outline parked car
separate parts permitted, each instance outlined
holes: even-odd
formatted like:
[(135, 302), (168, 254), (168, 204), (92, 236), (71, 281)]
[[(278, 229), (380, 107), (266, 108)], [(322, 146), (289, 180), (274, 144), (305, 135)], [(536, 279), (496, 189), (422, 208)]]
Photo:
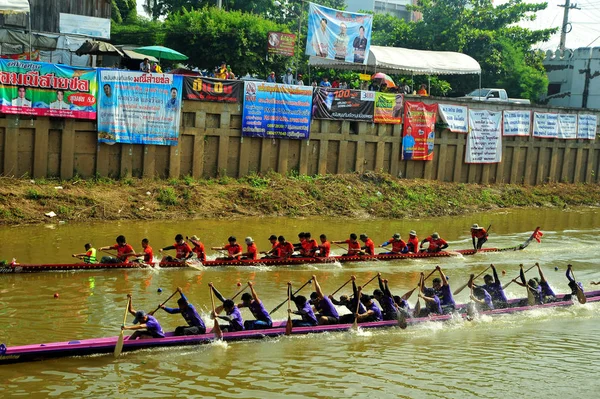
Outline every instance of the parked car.
[(509, 102), (519, 104), (530, 104), (530, 100), (528, 99), (509, 98), (505, 90), (496, 88), (483, 88), (474, 90), (462, 98), (470, 98), (475, 101), (482, 101), (505, 102)]

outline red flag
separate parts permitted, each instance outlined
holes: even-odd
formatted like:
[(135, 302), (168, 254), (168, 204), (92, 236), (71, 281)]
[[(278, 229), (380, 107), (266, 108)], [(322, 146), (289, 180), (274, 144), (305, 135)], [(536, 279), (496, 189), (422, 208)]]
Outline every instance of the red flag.
[(537, 230), (534, 235), (535, 240), (539, 243), (541, 243), (541, 238), (543, 235), (543, 233), (539, 230)]

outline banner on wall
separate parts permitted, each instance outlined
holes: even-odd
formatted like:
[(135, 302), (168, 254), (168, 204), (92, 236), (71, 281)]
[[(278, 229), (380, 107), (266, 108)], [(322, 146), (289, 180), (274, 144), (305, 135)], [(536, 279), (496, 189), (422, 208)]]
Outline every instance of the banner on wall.
[(0, 59), (0, 112), (6, 114), (19, 114), (37, 116), (47, 116), (67, 118), (96, 119), (97, 106), (96, 95), (98, 88), (97, 74), (95, 69), (87, 68), (76, 68), (67, 66), (31, 61)]
[(558, 119), (558, 114), (552, 113), (542, 113), (534, 112), (533, 133), (533, 137), (544, 138), (558, 138), (559, 134)]
[(294, 53), (296, 39), (296, 35), (294, 34), (278, 32), (269, 32), (268, 35), (267, 46), (267, 50), (268, 54), (275, 54), (293, 57)]
[(503, 136), (529, 136), (531, 129), (531, 111), (515, 110), (504, 110), (503, 113)]
[(242, 120), (242, 135), (252, 137), (299, 139), (309, 139), (310, 128), (313, 88), (309, 86), (286, 85), (262, 82), (244, 82), (244, 98)]
[(402, 160), (432, 160), (433, 156), (435, 132), (435, 124), (437, 113), (437, 104), (425, 104), (421, 102), (412, 102), (406, 101), (404, 111), (404, 121), (402, 147)]
[(306, 48), (306, 54), (329, 59), (361, 64), (365, 64), (367, 59), (371, 42), (372, 21), (373, 17), (369, 14), (354, 13), (337, 10), (321, 6), (313, 3), (309, 3), (308, 30)]
[(200, 77), (184, 76), (184, 99), (193, 100), (217, 102), (236, 103), (240, 102), (243, 85), (243, 81), (233, 80), (225, 80)]
[(375, 92), (368, 91), (325, 88), (320, 87), (314, 89), (313, 96), (312, 116), (317, 119), (337, 119), (361, 121), (373, 122), (373, 118), (375, 99)]
[(465, 156), (465, 163), (500, 163), (502, 159), (502, 113), (485, 110), (469, 110), (469, 133), (467, 137), (467, 144)]
[(577, 139), (577, 114), (558, 114), (558, 138), (563, 139)]
[(596, 135), (597, 123), (597, 116), (590, 114), (578, 114), (578, 128), (577, 139), (584, 139), (595, 140)]
[(403, 94), (397, 93), (388, 93), (376, 92), (375, 95), (374, 123), (391, 124), (401, 124), (402, 120), (404, 104), (404, 99)]
[(444, 104), (438, 104), (438, 111), (442, 120), (449, 130), (453, 132), (462, 133), (468, 133), (468, 107), (464, 106)]
[(110, 144), (117, 143), (164, 145), (177, 145), (178, 141), (181, 110), (183, 76), (168, 74), (147, 74), (140, 72), (131, 72), (115, 70), (101, 70), (99, 84), (100, 88), (98, 114), (98, 133), (99, 141)]

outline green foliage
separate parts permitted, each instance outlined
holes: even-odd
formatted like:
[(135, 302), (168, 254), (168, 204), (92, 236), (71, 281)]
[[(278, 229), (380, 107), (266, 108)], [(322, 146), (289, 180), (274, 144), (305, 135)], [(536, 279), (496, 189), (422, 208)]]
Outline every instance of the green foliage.
[(176, 205), (178, 201), (177, 200), (177, 194), (175, 190), (171, 187), (167, 187), (165, 188), (161, 188), (158, 193), (157, 200), (160, 203), (167, 206)]
[(37, 200), (41, 198), (43, 196), (35, 189), (31, 188), (29, 189), (28, 189), (25, 195), (25, 197), (26, 199)]
[(135, 20), (137, 17), (136, 0), (111, 0), (111, 18), (113, 22), (120, 23), (131, 21)]
[(111, 23), (111, 42), (114, 44), (129, 44), (141, 46), (152, 45), (162, 45), (164, 41), (164, 36), (163, 23), (159, 21), (151, 21), (142, 17), (138, 17), (128, 21), (124, 24)]

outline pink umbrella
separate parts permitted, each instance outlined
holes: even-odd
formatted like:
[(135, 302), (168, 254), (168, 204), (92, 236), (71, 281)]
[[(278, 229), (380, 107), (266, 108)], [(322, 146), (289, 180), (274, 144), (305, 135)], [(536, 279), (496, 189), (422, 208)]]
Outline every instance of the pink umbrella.
[(371, 80), (380, 79), (382, 83), (384, 83), (389, 87), (393, 87), (395, 88), (396, 86), (393, 80), (386, 74), (379, 72), (371, 76)]

